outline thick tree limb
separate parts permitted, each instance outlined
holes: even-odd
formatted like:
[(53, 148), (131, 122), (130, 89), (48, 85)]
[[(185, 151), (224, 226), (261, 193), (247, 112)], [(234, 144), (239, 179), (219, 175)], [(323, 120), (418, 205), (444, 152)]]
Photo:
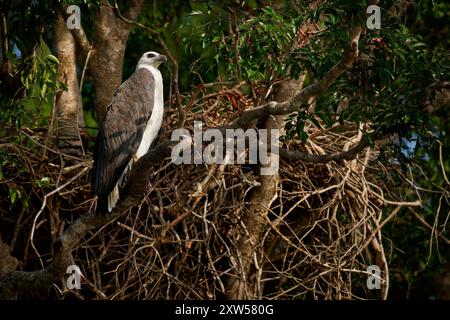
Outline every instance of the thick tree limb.
[(83, 28), (82, 27), (79, 29), (75, 29), (71, 30), (71, 32), (80, 51), (83, 57), (86, 57), (89, 51), (90, 51), (92, 47), (85, 33)]
[[(74, 29), (70, 30), (80, 52), (85, 58), (91, 49), (91, 45), (83, 28), (83, 27), (78, 28), (80, 29)], [(67, 20), (70, 16), (67, 12), (67, 10), (68, 6), (61, 6), (61, 4), (57, 3), (57, 10), (54, 11), (60, 11), (63, 15), (66, 22)]]
[(2, 64), (6, 64), (5, 70), (9, 71), (11, 67), (11, 64), (8, 58), (9, 47), (7, 29), (7, 24), (6, 17), (4, 13), (0, 13), (0, 41), (1, 49), (2, 61), (1, 59)]
[(76, 65), (76, 48), (74, 39), (72, 33), (67, 29), (65, 20), (60, 11), (56, 11), (56, 18), (54, 42), (56, 50), (56, 55), (60, 63), (58, 66), (58, 80), (62, 82), (67, 86), (68, 90), (62, 92), (57, 96), (55, 108), (58, 126), (58, 144), (63, 153), (78, 155), (82, 155), (82, 143), (80, 135), (80, 128), (84, 128), (84, 119), (82, 109), (82, 103), (78, 83)]
[(130, 0), (132, 1), (127, 1), (130, 3), (128, 8), (124, 14), (124, 18), (125, 17), (128, 19), (135, 20), (138, 16), (140, 12), (141, 8), (143, 4), (143, 0)]
[[(228, 280), (226, 290), (227, 294), (227, 298), (234, 300), (239, 299), (261, 299), (264, 285), (261, 281), (263, 261), (261, 253), (264, 249), (261, 245), (263, 238), (264, 231), (267, 226), (268, 216), (269, 211), (277, 197), (277, 192), (279, 180), (278, 173), (269, 175), (260, 175), (259, 180), (259, 185), (251, 190), (248, 203), (243, 211), (241, 218), (242, 226), (245, 226), (245, 231), (238, 240), (235, 247), (237, 260), (236, 266), (234, 271)], [(288, 100), (296, 95), (301, 88), (304, 79), (300, 80), (291, 80), (282, 84), (275, 96), (275, 100), (280, 102)], [(264, 128), (269, 129), (276, 129), (283, 130), (284, 116), (270, 116), (265, 120)], [(259, 165), (259, 170), (262, 170), (270, 165)], [(270, 158), (277, 156), (271, 153)]]
[[(90, 58), (88, 65), (91, 72), (96, 90), (95, 102), (98, 120), (101, 121), (105, 114), (107, 108), (115, 91), (120, 85), (122, 81), (122, 67), (126, 44), (132, 25), (126, 23), (117, 17), (113, 12), (113, 8), (107, 0), (101, 0), (98, 10), (94, 12), (94, 33), (91, 46), (90, 42), (82, 28), (76, 29), (72, 29), (71, 32), (80, 51), (85, 58), (91, 50)], [(134, 0), (129, 2), (128, 8), (125, 14), (128, 19), (136, 19), (143, 4), (143, 0)], [(66, 7), (62, 8), (67, 19)]]
[[(70, 30), (82, 55), (86, 56), (89, 51), (92, 47), (84, 30), (82, 26), (81, 28), (77, 29), (72, 29)], [(132, 20), (136, 19), (139, 14), (141, 7), (143, 3), (143, 0), (132, 0), (127, 10), (124, 15), (128, 19), (132, 19)], [(67, 6), (60, 6), (59, 8), (63, 14), (66, 20), (70, 16), (67, 12)], [(110, 5), (104, 2), (103, 4)]]

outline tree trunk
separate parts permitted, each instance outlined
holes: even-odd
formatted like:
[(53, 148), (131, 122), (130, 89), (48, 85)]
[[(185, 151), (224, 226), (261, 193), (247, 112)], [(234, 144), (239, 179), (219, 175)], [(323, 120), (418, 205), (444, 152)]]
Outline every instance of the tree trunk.
[[(250, 196), (249, 202), (250, 204), (246, 209), (242, 220), (247, 229), (240, 239), (237, 245), (236, 260), (237, 274), (228, 281), (227, 296), (231, 300), (242, 299), (257, 299), (261, 297), (263, 288), (259, 278), (260, 274), (259, 271), (262, 264), (262, 255), (258, 253), (265, 248), (261, 248), (261, 240), (267, 221), (267, 215), (273, 202), (277, 196), (278, 174), (272, 175), (261, 175), (259, 181), (260, 185), (254, 189)], [(281, 84), (275, 96), (275, 101), (282, 102), (289, 100), (298, 93), (305, 77), (303, 75), (300, 80), (290, 80)], [(282, 130), (286, 116), (273, 116), (267, 118), (264, 126), (270, 133), (270, 129), (277, 129)], [(252, 268), (253, 261), (257, 261), (257, 265)]]
[[(275, 175), (268, 175), (260, 176), (260, 185), (253, 192), (249, 201), (250, 205), (246, 208), (244, 216), (242, 218), (243, 223), (246, 227), (246, 231), (243, 233), (236, 246), (236, 255), (235, 253), (237, 271), (234, 277), (230, 278), (228, 283), (227, 294), (228, 299), (234, 300), (247, 299), (257, 299), (259, 295), (260, 282), (258, 280), (258, 269), (261, 261), (259, 253), (261, 249), (261, 239), (266, 221), (268, 211), (276, 197), (278, 174)], [(253, 261), (258, 261), (258, 266), (254, 265), (256, 270), (252, 273), (252, 265)], [(268, 130), (274, 122), (270, 120), (267, 121), (271, 124), (267, 126)]]
[(95, 102), (98, 120), (101, 121), (104, 117), (107, 108), (115, 91), (120, 85), (122, 81), (122, 67), (126, 44), (131, 27), (131, 25), (124, 22), (116, 17), (110, 5), (102, 1), (100, 8), (96, 16), (94, 49), (95, 53), (90, 62), (90, 70), (93, 75), (93, 79), (96, 90), (96, 95)]
[[(99, 124), (103, 119), (107, 108), (115, 91), (122, 84), (122, 67), (126, 45), (132, 26), (132, 24), (124, 21), (115, 14), (114, 9), (107, 0), (102, 0), (98, 10), (94, 15), (94, 33), (92, 42), (89, 41), (83, 28), (77, 29), (70, 29), (73, 35), (82, 55), (86, 60), (89, 54), (88, 64), (90, 73), (93, 79), (96, 93), (95, 102), (97, 117)], [(130, 6), (122, 16), (130, 20), (135, 20), (138, 16), (144, 0), (132, 0), (127, 2)], [(142, 48), (147, 52), (149, 48)]]
[[(114, 14), (113, 7), (105, 0), (100, 3), (100, 8), (96, 15), (96, 21), (94, 34), (94, 51), (89, 64), (94, 83), (96, 90), (96, 96), (95, 101), (97, 116), (99, 123), (103, 120), (107, 108), (115, 91), (122, 84), (122, 68), (126, 45), (132, 26), (133, 25), (125, 22)], [(142, 0), (131, 1), (130, 7), (124, 15), (126, 17), (131, 20), (136, 20), (143, 2)], [(147, 51), (147, 47), (142, 49)]]
[(58, 80), (63, 82), (68, 87), (67, 91), (63, 91), (56, 101), (56, 115), (58, 131), (58, 144), (62, 152), (67, 154), (78, 155), (82, 154), (82, 142), (80, 136), (80, 127), (84, 128), (84, 122), (82, 104), (76, 70), (76, 46), (72, 34), (68, 29), (64, 18), (59, 10), (57, 13), (57, 20), (55, 28), (55, 43), (56, 55), (60, 62), (58, 69)]

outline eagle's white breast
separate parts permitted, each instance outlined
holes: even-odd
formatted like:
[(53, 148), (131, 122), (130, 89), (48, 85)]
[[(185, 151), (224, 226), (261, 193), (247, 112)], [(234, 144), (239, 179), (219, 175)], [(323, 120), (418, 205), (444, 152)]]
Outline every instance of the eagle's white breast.
[(155, 81), (155, 89), (154, 104), (151, 116), (146, 125), (141, 142), (135, 156), (137, 159), (141, 157), (146, 154), (150, 146), (156, 138), (162, 125), (164, 109), (163, 90), (163, 84), (162, 77), (160, 71), (156, 68), (151, 66), (145, 65), (141, 65), (137, 68), (145, 68), (151, 72)]

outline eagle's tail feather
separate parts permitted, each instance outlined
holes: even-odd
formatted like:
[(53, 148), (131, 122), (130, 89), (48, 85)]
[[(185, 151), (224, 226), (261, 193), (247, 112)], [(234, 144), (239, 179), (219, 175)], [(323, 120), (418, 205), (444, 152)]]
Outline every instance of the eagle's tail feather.
[(113, 210), (117, 203), (119, 199), (119, 189), (117, 183), (116, 185), (112, 191), (107, 195), (99, 195), (97, 199), (97, 213), (103, 216), (107, 215), (108, 214)]
[(124, 169), (113, 189), (107, 196), (99, 196), (98, 198), (97, 211), (103, 214), (108, 214), (114, 209), (118, 202), (120, 198), (120, 194), (119, 187), (122, 188), (126, 183), (126, 177), (132, 166), (134, 162), (132, 158)]
[(111, 212), (112, 210), (116, 205), (119, 199), (119, 188), (117, 183), (114, 188), (108, 196), (108, 212)]

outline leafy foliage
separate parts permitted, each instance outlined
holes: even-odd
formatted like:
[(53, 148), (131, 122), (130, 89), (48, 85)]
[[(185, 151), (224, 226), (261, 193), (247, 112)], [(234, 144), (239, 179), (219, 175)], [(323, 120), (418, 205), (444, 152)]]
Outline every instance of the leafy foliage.
[[(64, 88), (64, 84), (56, 80), (58, 60), (50, 51), (42, 38), (36, 49), (35, 55), (28, 57), (17, 58), (12, 55), (12, 71), (15, 76), (19, 78), (22, 86), (18, 92), (11, 93), (11, 97), (6, 96), (5, 99), (11, 99), (2, 112), (2, 119), (4, 123), (11, 123), (18, 128), (23, 124), (34, 125), (44, 125), (49, 119), (52, 103), (52, 99), (57, 91)], [(5, 105), (8, 102), (4, 101)]]

